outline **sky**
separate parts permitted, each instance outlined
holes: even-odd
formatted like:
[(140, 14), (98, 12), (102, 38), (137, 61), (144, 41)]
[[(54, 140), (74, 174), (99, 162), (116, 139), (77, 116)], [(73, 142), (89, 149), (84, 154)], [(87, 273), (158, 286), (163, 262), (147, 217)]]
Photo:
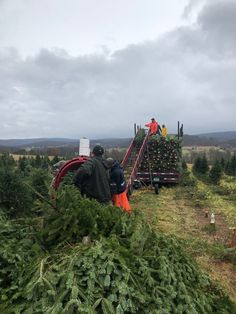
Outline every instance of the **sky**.
[(143, 126), (153, 117), (161, 124), (165, 123), (170, 132), (176, 132), (178, 121), (184, 124), (185, 133), (190, 134), (230, 131), (236, 130), (236, 0), (72, 0), (0, 0), (0, 139), (50, 137), (79, 138), (85, 137), (95, 138), (129, 137), (133, 135), (133, 123)]

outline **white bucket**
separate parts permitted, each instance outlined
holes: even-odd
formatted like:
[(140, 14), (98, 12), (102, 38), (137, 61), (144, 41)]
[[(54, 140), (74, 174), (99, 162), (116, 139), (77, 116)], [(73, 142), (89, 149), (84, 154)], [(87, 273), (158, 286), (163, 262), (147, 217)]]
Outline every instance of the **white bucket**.
[(84, 139), (80, 139), (79, 150), (79, 155), (82, 156), (90, 156), (90, 140), (86, 138), (82, 138)]

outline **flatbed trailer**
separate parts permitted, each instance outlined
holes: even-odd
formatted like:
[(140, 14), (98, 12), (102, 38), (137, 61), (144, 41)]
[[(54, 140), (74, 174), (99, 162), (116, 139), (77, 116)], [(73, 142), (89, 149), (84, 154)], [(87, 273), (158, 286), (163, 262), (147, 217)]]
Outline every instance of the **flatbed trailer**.
[[(153, 164), (153, 158), (154, 152), (150, 150), (149, 144), (153, 137), (148, 130), (145, 130), (140, 128), (133, 139), (126, 153), (122, 162), (122, 167), (123, 167), (127, 183), (127, 191), (129, 196), (132, 194), (133, 188), (137, 189), (145, 185), (153, 185), (156, 194), (160, 193), (159, 192), (159, 187), (166, 185), (174, 185), (179, 183), (180, 177), (180, 173), (178, 170), (180, 167), (173, 166), (173, 170), (170, 165), (169, 168), (171, 169), (166, 169), (160, 165)], [(181, 128), (181, 133), (180, 135), (179, 124), (178, 122), (178, 134), (171, 139), (172, 143), (180, 145), (182, 139), (183, 131), (183, 125)], [(143, 170), (142, 163), (146, 157), (148, 164), (148, 169)], [(160, 141), (165, 142), (166, 140), (158, 135), (155, 135), (157, 142)], [(163, 159), (168, 157), (168, 151), (160, 157), (160, 163), (162, 163)], [(178, 159), (176, 163), (180, 162), (180, 157), (181, 148), (179, 153), (176, 150), (176, 155)], [(160, 154), (160, 149), (156, 154)]]

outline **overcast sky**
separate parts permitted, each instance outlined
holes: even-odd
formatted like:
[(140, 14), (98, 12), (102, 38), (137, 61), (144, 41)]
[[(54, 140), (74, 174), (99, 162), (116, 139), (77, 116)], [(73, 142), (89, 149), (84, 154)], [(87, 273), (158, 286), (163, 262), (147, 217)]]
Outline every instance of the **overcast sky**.
[(93, 138), (116, 137), (128, 137), (132, 135), (134, 122), (143, 125), (154, 116), (160, 124), (165, 123), (171, 132), (175, 131), (179, 120), (184, 124), (185, 132), (191, 134), (208, 132), (236, 130), (236, 0), (61, 0), (0, 0), (0, 138), (64, 137), (75, 138), (86, 137)]

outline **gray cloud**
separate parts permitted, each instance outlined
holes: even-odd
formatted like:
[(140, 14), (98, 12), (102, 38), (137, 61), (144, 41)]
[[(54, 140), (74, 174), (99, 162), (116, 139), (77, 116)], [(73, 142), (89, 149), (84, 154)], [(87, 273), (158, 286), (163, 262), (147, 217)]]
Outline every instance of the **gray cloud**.
[(0, 89), (0, 112), (1, 138), (20, 137), (40, 137), (44, 136), (77, 137), (85, 136), (93, 138), (106, 137), (124, 137), (132, 135), (134, 121), (144, 125), (153, 115), (162, 123), (166, 123), (170, 130), (174, 132), (178, 119), (184, 123), (187, 133), (226, 130), (235, 130), (236, 103), (236, 60), (235, 55), (236, 43), (234, 35), (236, 16), (236, 5), (234, 1), (218, 0), (213, 2), (207, 1), (199, 13), (196, 24), (178, 28), (156, 40), (129, 46), (110, 55), (92, 55), (72, 57), (64, 50), (42, 50), (35, 56), (22, 59), (14, 49), (0, 50), (0, 78), (2, 83)]

